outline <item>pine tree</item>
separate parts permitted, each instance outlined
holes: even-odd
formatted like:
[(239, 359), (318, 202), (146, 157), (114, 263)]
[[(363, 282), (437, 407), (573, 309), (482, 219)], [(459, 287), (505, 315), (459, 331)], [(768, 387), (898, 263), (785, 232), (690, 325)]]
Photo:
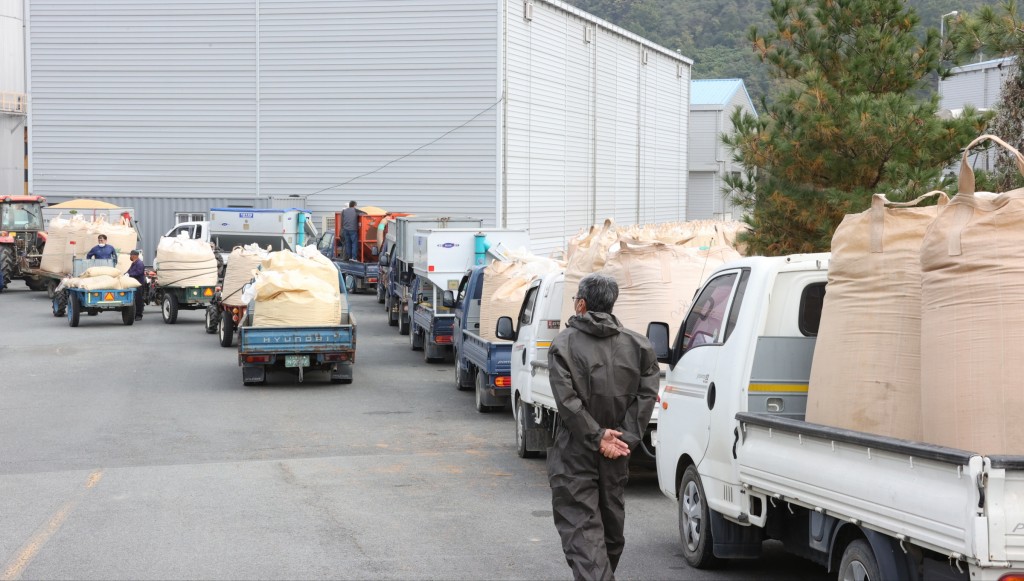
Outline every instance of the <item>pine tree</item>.
[(921, 96), (931, 75), (942, 73), (940, 40), (934, 27), (921, 38), (914, 33), (919, 23), (915, 12), (901, 0), (772, 0), (769, 16), (774, 28), (763, 32), (755, 27), (750, 30), (747, 40), (781, 86), (769, 100), (762, 100), (758, 119), (738, 111), (733, 116), (736, 134), (723, 136), (735, 159), (750, 170), (742, 177), (726, 180), (745, 208), (752, 230), (747, 241), (754, 253), (775, 254), (828, 250), (833, 232), (845, 214), (866, 209), (873, 193), (884, 192), (892, 199), (908, 199), (927, 191), (941, 181), (941, 172), (984, 127), (984, 117), (970, 110), (958, 119), (944, 120), (937, 117), (938, 98)]

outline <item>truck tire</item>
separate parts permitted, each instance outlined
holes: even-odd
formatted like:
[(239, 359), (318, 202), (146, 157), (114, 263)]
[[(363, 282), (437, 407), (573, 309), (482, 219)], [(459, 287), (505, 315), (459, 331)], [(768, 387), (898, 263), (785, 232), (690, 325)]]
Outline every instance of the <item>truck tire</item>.
[(66, 291), (62, 291), (54, 294), (52, 298), (52, 311), (54, 317), (62, 317), (66, 316), (67, 303), (68, 299), (68, 295)]
[(120, 310), (122, 322), (125, 326), (132, 326), (135, 321), (135, 315), (136, 309), (134, 304), (130, 305), (132, 306), (125, 307)]
[(178, 316), (178, 302), (176, 296), (170, 293), (165, 293), (161, 305), (161, 311), (164, 323), (166, 324), (175, 324)]
[(711, 568), (720, 563), (713, 553), (710, 511), (699, 474), (695, 466), (691, 465), (686, 468), (680, 483), (678, 504), (679, 526), (683, 555), (688, 564), (697, 569)]
[(15, 254), (14, 249), (11, 245), (0, 246), (0, 276), (4, 276), (3, 287), (9, 286), (16, 270)]
[(398, 316), (398, 323), (399, 331), (400, 335), (408, 335), (410, 332), (410, 315), (401, 313), (401, 304), (400, 306)]
[(47, 280), (41, 277), (37, 276), (31, 276), (25, 279), (26, 284), (31, 291), (42, 291), (47, 290), (48, 286)]
[(76, 327), (79, 325), (81, 313), (81, 305), (77, 294), (69, 293), (68, 297), (67, 314), (69, 325), (71, 327)]
[(379, 284), (376, 285), (377, 302), (380, 304), (385, 304), (385, 298), (384, 291), (383, 287)]
[(233, 339), (235, 332), (235, 325), (231, 313), (225, 310), (221, 310), (221, 318), (218, 331), (219, 335), (219, 342), (222, 347), (227, 348), (232, 347)]
[(881, 579), (879, 565), (868, 542), (862, 539), (858, 539), (851, 542), (844, 550), (838, 574), (838, 581), (877, 581)]
[(529, 450), (526, 445), (526, 436), (527, 430), (532, 429), (533, 412), (520, 398), (517, 402), (515, 410), (516, 430), (515, 438), (517, 454), (521, 458), (535, 458), (541, 454), (537, 451)]
[(388, 325), (393, 327), (398, 325), (398, 318), (395, 313), (393, 308), (392, 299), (389, 297), (385, 297), (385, 308), (387, 312), (388, 321)]
[(356, 280), (354, 276), (350, 274), (344, 274), (344, 280), (347, 292), (351, 294), (355, 292), (356, 288)]
[(496, 411), (502, 410), (505, 406), (493, 406), (484, 404), (484, 391), (487, 385), (487, 375), (482, 371), (478, 371), (476, 376), (475, 389), (475, 406), (477, 411), (481, 413), (490, 413)]
[(463, 368), (461, 359), (457, 351), (454, 351), (455, 357), (455, 382), (458, 390), (463, 391), (468, 390), (474, 387), (474, 383), (472, 369)]
[(207, 334), (217, 334), (220, 323), (220, 317), (217, 309), (213, 305), (209, 305), (205, 310), (205, 330)]

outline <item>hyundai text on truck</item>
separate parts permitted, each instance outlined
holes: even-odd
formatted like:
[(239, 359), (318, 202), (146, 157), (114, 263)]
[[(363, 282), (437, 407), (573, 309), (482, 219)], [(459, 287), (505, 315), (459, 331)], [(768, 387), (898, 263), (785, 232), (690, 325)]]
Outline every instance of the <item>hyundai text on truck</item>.
[(764, 540), (779, 539), (788, 550), (838, 572), (839, 579), (936, 579), (1007, 580), (1024, 578), (1024, 457), (986, 456), (972, 452), (804, 422), (809, 377), (827, 279), (829, 254), (744, 258), (719, 267), (702, 286), (686, 315), (674, 345), (668, 346), (668, 326), (654, 323), (648, 332), (662, 361), (670, 365), (660, 411), (657, 463), (659, 486), (666, 495), (677, 500), (683, 556), (692, 567), (705, 568), (723, 559), (758, 558)]

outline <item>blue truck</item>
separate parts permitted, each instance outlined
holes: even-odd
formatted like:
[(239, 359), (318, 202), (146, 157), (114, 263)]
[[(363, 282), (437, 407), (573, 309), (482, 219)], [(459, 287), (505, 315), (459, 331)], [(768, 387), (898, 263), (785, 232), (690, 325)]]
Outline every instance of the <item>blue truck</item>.
[(348, 384), (352, 382), (356, 345), (356, 323), (348, 307), (348, 297), (344, 286), (339, 279), (342, 296), (342, 312), (337, 325), (298, 327), (254, 327), (252, 323), (254, 309), (250, 307), (247, 311), (244, 325), (239, 328), (238, 362), (242, 369), (243, 385), (259, 385), (265, 383), (268, 371), (272, 369), (296, 369), (300, 383), (306, 371), (328, 371), (331, 383)]
[(443, 304), (453, 310), (453, 347), (455, 367), (455, 383), (459, 390), (475, 389), (475, 408), (482, 413), (502, 410), (510, 402), (511, 386), (511, 355), (514, 342), (500, 339), (488, 340), (481, 336), (481, 301), (484, 283), (484, 266), (471, 267), (462, 279), (457, 292), (444, 291)]

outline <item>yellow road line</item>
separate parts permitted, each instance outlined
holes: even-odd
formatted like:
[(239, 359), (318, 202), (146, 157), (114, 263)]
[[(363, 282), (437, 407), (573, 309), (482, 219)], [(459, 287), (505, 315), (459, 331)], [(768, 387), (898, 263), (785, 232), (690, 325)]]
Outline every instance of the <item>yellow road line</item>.
[[(74, 498), (65, 503), (21, 548), (15, 557), (9, 561), (3, 571), (1, 581), (13, 581), (19, 578), (28, 566), (47, 542), (60, 528), (83, 496), (84, 490)], [(94, 488), (102, 478), (103, 470), (96, 470), (90, 474), (85, 484), (85, 490)]]
[(808, 390), (808, 384), (787, 384), (765, 383), (751, 383), (748, 388), (748, 391), (753, 392), (774, 392), (797, 393), (806, 393)]

